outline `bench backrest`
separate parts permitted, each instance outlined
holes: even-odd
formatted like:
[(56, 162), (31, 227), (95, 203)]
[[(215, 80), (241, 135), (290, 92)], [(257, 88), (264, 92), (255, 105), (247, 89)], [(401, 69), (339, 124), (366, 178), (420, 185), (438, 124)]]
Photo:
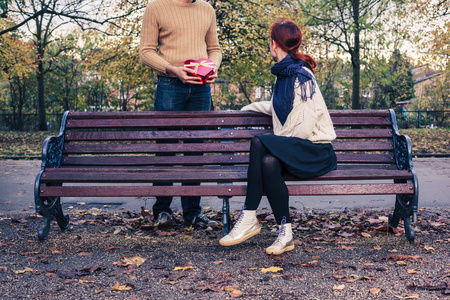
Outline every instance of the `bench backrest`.
[[(64, 132), (64, 142), (61, 166), (75, 167), (100, 166), (161, 166), (184, 165), (231, 165), (247, 164), (250, 141), (254, 135), (272, 133), (272, 122), (270, 116), (252, 112), (232, 111), (213, 111), (205, 112), (69, 112), (61, 127)], [(337, 135), (337, 140), (332, 143), (340, 164), (383, 164), (395, 167), (393, 151), (393, 123), (389, 110), (330, 111)], [(175, 154), (175, 156), (163, 156), (168, 154)], [(204, 156), (197, 156), (202, 152)]]

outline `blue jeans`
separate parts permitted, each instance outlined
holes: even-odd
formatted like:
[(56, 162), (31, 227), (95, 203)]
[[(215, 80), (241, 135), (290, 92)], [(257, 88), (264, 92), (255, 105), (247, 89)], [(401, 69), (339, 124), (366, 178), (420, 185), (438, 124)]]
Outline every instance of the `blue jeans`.
[[(184, 84), (177, 78), (171, 78), (159, 76), (155, 98), (155, 111), (209, 111), (211, 108), (211, 89), (209, 84), (202, 85), (188, 84)], [(181, 200), (183, 215), (185, 222), (191, 223), (194, 217), (201, 213), (200, 196), (193, 196), (189, 197), (183, 196)], [(155, 218), (163, 211), (173, 214), (170, 208), (173, 197), (169, 196), (158, 196), (153, 207), (153, 214)], [(156, 186), (168, 186), (173, 185), (170, 183), (153, 184)], [(169, 156), (174, 154), (166, 153), (168, 154), (158, 154), (161, 156)], [(194, 183), (190, 184), (182, 185), (199, 185)], [(201, 154), (189, 154), (192, 155), (203, 155)], [(170, 142), (175, 143), (178, 141), (171, 141)]]

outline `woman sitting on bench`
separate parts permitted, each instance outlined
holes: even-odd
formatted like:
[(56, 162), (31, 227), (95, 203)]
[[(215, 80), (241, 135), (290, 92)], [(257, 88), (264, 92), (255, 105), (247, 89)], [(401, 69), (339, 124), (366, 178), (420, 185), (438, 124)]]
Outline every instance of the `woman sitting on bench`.
[(252, 139), (248, 172), (246, 200), (242, 210), (232, 231), (218, 242), (223, 246), (229, 246), (238, 244), (259, 233), (261, 229), (256, 216), (256, 210), (265, 191), (279, 228), (279, 235), (275, 242), (269, 247), (265, 249), (268, 254), (278, 255), (294, 249), (293, 237), (289, 212), (289, 195), (287, 187), (282, 177), (282, 172), (287, 171), (300, 179), (306, 179), (320, 176), (332, 170), (336, 169), (337, 161), (331, 142), (336, 136), (330, 116), (313, 73), (316, 63), (312, 57), (298, 51), (302, 41), (301, 29), (293, 21), (284, 20), (275, 23), (271, 26), (270, 53), (276, 63), (271, 69), (272, 74), (277, 75), (272, 101), (256, 102), (244, 107), (243, 110), (250, 110), (272, 115), (274, 134), (257, 136)]

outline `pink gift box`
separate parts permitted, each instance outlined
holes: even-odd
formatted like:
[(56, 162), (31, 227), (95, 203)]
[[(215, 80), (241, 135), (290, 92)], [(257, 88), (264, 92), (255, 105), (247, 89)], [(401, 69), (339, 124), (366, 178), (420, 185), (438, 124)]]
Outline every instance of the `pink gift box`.
[(202, 59), (194, 60), (187, 60), (184, 62), (184, 66), (190, 69), (194, 70), (194, 73), (196, 76), (201, 78), (203, 83), (206, 83), (207, 80), (212, 73), (215, 66), (212, 60), (204, 58), (200, 58)]

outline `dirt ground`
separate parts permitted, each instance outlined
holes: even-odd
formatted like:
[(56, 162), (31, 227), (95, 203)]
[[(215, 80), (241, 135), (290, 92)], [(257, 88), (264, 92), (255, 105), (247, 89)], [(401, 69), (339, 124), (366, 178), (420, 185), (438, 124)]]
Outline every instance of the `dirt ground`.
[[(277, 257), (266, 255), (264, 251), (276, 238), (273, 216), (266, 209), (258, 212), (263, 229), (260, 234), (237, 246), (223, 247), (217, 243), (222, 235), (221, 228), (198, 229), (181, 224), (181, 215), (176, 213), (177, 224), (167, 231), (154, 228), (147, 210), (137, 214), (129, 211), (72, 210), (69, 232), (61, 232), (54, 221), (48, 240), (38, 242), (37, 231), (43, 220), (30, 212), (14, 216), (0, 215), (0, 299), (229, 299), (233, 298), (254, 299), (450, 299), (450, 208), (435, 210), (422, 209), (419, 214), (420, 220), (416, 224), (416, 238), (413, 244), (407, 241), (400, 227), (397, 231), (387, 226), (388, 210), (358, 210), (337, 212), (320, 210), (291, 208), (296, 243), (296, 249)], [(220, 211), (206, 210), (207, 216), (221, 221)]]

